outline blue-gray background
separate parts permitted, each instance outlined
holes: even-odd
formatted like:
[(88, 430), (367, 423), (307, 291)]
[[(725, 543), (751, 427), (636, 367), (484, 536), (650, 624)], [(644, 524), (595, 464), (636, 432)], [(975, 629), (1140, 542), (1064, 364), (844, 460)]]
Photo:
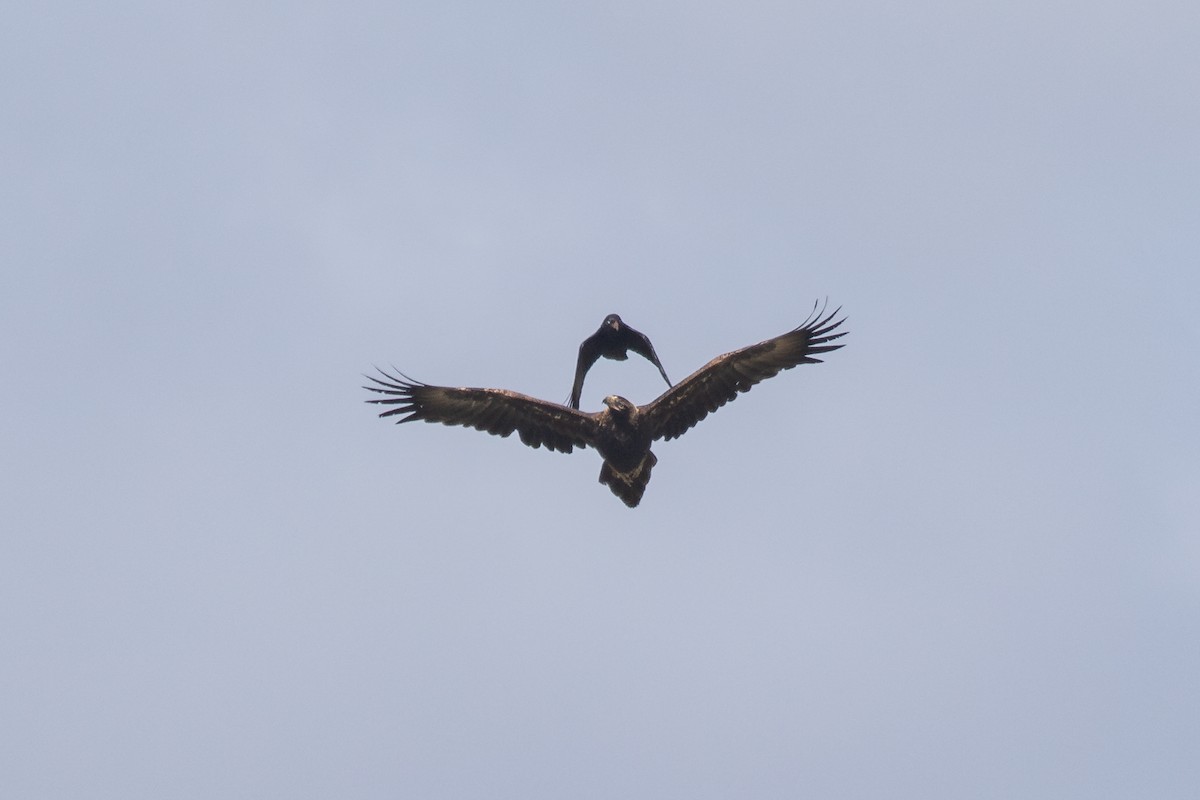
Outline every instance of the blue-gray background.
[[(10, 3), (0, 15), (1, 276), (0, 794), (11, 798), (418, 797), (1185, 798), (1200, 784), (1200, 327), (1196, 318), (1200, 229), (1200, 11), (1194, 2), (638, 3)], [(641, 508), (630, 511), (597, 482), (598, 456), (552, 454), (459, 428), (387, 425), (365, 404), (361, 373), (390, 363), (429, 383), (507, 387), (557, 401), (567, 397), (577, 345), (611, 311), (648, 333), (676, 381), (715, 355), (789, 330), (826, 296), (849, 315), (847, 348), (767, 382), (658, 451), (660, 461)], [(646, 403), (664, 388), (652, 365), (599, 363), (584, 390), (585, 410), (612, 392)]]

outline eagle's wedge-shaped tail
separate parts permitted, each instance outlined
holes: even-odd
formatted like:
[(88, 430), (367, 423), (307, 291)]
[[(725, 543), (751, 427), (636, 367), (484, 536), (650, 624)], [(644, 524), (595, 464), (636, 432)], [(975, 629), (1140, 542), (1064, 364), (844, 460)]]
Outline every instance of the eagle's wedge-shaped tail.
[(627, 472), (620, 472), (613, 468), (606, 460), (603, 464), (599, 477), (599, 482), (608, 486), (612, 492), (628, 506), (632, 508), (638, 505), (643, 495), (651, 475), (652, 468), (657, 462), (657, 458), (651, 451), (647, 451), (646, 455), (637, 466)]

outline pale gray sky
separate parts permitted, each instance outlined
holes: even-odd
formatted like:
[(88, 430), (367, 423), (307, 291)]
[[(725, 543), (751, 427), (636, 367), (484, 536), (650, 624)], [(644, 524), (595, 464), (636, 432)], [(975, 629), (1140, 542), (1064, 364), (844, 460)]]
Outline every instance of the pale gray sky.
[[(10, 4), (0, 15), (0, 322), (3, 531), (0, 547), (0, 796), (30, 798), (1068, 798), (1191, 797), (1200, 781), (1200, 278), (1200, 11), (1194, 2), (1035, 3), (205, 3)], [(612, 311), (649, 335), (676, 380), (718, 354), (789, 330), (826, 296), (849, 316), (845, 349), (767, 382), (665, 445), (641, 507), (630, 511), (598, 483), (596, 453), (552, 454), (464, 429), (384, 423), (364, 403), (361, 372), (391, 364), (428, 383), (506, 387), (558, 401), (568, 396), (577, 345)], [(585, 386), (586, 410), (612, 392), (646, 403), (663, 388), (649, 362), (598, 363)]]

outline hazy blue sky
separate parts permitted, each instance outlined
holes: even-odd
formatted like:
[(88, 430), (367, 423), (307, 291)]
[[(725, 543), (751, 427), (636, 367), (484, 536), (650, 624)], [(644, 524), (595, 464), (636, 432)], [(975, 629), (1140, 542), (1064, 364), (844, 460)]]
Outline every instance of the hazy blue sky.
[[(642, 3), (8, 3), (0, 14), (0, 358), (0, 519), (0, 796), (16, 798), (1193, 798), (1200, 773), (1200, 5), (1180, 2)], [(676, 380), (718, 354), (792, 329), (826, 296), (849, 316), (845, 349), (765, 383), (666, 445), (640, 508), (631, 511), (599, 484), (596, 453), (553, 454), (463, 429), (385, 423), (364, 403), (363, 374), (379, 363), (432, 383), (507, 387), (557, 401), (568, 396), (577, 345), (612, 311), (648, 334)], [(639, 360), (597, 364), (583, 393), (585, 410), (613, 392), (647, 403), (663, 388), (655, 368)]]

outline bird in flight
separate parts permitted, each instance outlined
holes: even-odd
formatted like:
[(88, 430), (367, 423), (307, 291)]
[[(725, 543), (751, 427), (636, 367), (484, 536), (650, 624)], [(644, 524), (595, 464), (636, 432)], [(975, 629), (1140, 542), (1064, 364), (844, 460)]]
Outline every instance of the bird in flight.
[(397, 424), (416, 420), (475, 428), (504, 438), (517, 431), (521, 441), (530, 447), (570, 453), (575, 448), (594, 447), (603, 459), (599, 480), (630, 508), (638, 506), (657, 460), (650, 447), (654, 441), (676, 439), (711, 413), (762, 381), (799, 364), (821, 363), (817, 356), (843, 347), (832, 343), (847, 333), (835, 332), (846, 319), (836, 318), (840, 308), (826, 315), (815, 310), (801, 326), (779, 336), (717, 357), (646, 405), (639, 406), (616, 394), (604, 398), (605, 409), (593, 414), (505, 389), (481, 388), (454, 388), (430, 385), (379, 370), (381, 377), (365, 376), (375, 384), (362, 387), (383, 396), (366, 401), (387, 407), (379, 417), (399, 416)]
[(572, 409), (579, 409), (582, 389), (586, 374), (600, 357), (621, 361), (626, 360), (630, 351), (641, 355), (656, 366), (669, 387), (672, 385), (648, 337), (628, 325), (616, 314), (608, 314), (597, 331), (581, 343), (578, 354), (576, 370), (569, 404)]

